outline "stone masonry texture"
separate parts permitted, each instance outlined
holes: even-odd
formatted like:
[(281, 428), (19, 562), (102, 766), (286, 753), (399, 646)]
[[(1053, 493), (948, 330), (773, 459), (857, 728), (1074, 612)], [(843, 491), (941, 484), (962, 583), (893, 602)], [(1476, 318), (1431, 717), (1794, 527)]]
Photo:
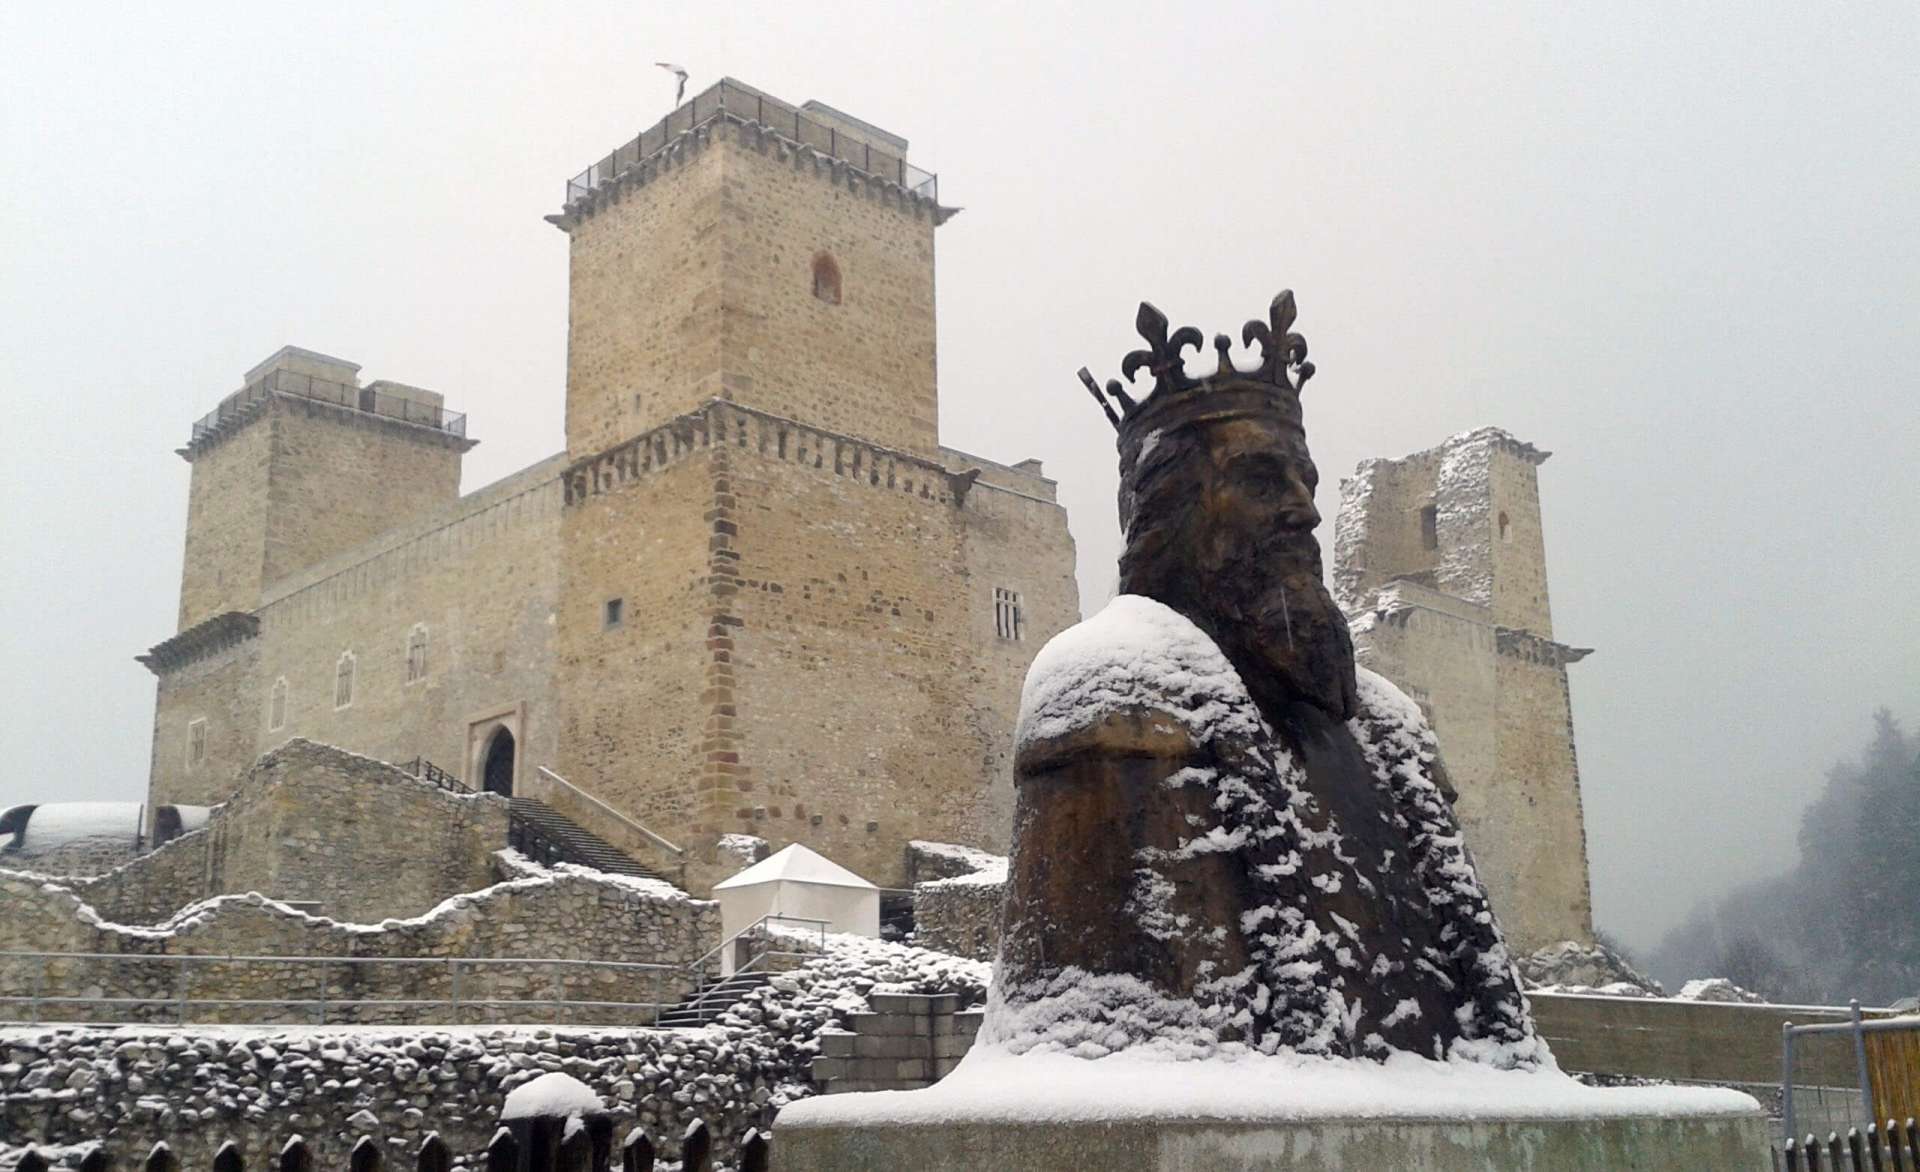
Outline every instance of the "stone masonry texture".
[(1352, 621), (1358, 660), (1398, 684), (1423, 706), (1433, 723), (1450, 779), (1459, 793), (1454, 807), (1502, 925), (1517, 951), (1526, 952), (1564, 940), (1591, 941), (1592, 927), (1585, 837), (1566, 668), (1588, 652), (1553, 641), (1537, 471), (1548, 455), (1496, 428), (1482, 428), (1400, 460), (1368, 460), (1343, 484), (1333, 574), (1337, 597)]
[[(149, 804), (223, 802), (259, 754), (298, 736), (391, 762), (423, 757), (477, 787), (489, 739), (505, 728), (515, 740), (514, 790), (526, 791), (540, 766), (687, 850), (686, 882), (697, 892), (727, 872), (717, 842), (731, 832), (806, 844), (883, 885), (902, 883), (906, 841), (924, 836), (1004, 849), (1009, 821), (1011, 732), (1026, 664), (1049, 636), (1078, 619), (1072, 540), (1052, 485), (1035, 463), (999, 464), (939, 445), (932, 234), (950, 210), (760, 127), (724, 117), (680, 136), (626, 179), (550, 218), (567, 232), (571, 270), (565, 452), (467, 496), (455, 496), (464, 438), (336, 405), (272, 396), (252, 414), (183, 450), (194, 464), (180, 630), (146, 658), (159, 678)], [(358, 378), (353, 364), (285, 350), (269, 363), (319, 362), (337, 383)], [(1018, 638), (995, 627), (995, 590), (1019, 596)], [(825, 259), (839, 275), (838, 300), (816, 295), (815, 267)], [(424, 640), (424, 673), (409, 669), (408, 647)]]

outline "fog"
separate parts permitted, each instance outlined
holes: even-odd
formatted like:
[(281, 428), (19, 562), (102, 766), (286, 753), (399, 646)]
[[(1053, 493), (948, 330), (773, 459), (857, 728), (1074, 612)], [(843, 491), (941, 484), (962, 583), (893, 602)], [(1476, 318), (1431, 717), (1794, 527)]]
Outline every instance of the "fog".
[(1340, 477), (1364, 456), (1397, 456), (1490, 423), (1557, 453), (1541, 471), (1556, 636), (1598, 651), (1571, 672), (1597, 920), (1643, 946), (1705, 896), (1791, 865), (1799, 816), (1829, 764), (1866, 741), (1875, 705), (1920, 719), (1920, 7), (1881, 4), (1040, 6), (656, 5), (0, 5), (0, 383), (6, 390), (0, 802), (143, 795), (154, 681), (131, 657), (174, 632), (189, 467), (171, 453), (248, 367), (287, 342), (359, 361), (363, 375), (436, 388), (470, 417), (469, 490), (562, 448), (566, 240), (547, 223), (567, 178), (667, 112), (674, 82), (654, 60), (685, 63), (694, 93), (725, 73), (795, 102), (814, 97), (902, 134), (961, 214), (938, 232), (941, 422), (945, 442), (998, 459), (1043, 458), (1070, 512), (1086, 606), (1111, 595), (1116, 544), (1112, 434), (1072, 372), (1115, 373), (1141, 297), (1208, 333), (1237, 330), (1290, 285), (1319, 371), (1305, 398), (1330, 545)]

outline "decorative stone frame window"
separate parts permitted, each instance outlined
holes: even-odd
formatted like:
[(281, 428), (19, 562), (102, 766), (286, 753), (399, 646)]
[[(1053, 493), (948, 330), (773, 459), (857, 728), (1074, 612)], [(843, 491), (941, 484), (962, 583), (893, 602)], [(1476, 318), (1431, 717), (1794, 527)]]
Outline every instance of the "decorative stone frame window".
[(287, 717), (287, 706), (289, 687), (287, 679), (283, 676), (276, 679), (270, 690), (268, 717), (268, 731), (273, 732), (285, 728)]
[(815, 255), (812, 264), (812, 294), (817, 299), (831, 305), (839, 305), (842, 301), (842, 278), (838, 264), (829, 253), (822, 252)]
[(617, 597), (608, 599), (603, 603), (603, 630), (613, 630), (622, 626), (624, 622), (624, 599)]
[(354, 698), (356, 656), (349, 650), (342, 652), (336, 664), (334, 696), (334, 707), (336, 711), (351, 706)]
[(1004, 587), (995, 587), (993, 593), (996, 634), (999, 639), (1017, 642), (1023, 639), (1024, 621), (1021, 598), (1018, 592)]
[(409, 632), (406, 647), (406, 683), (410, 685), (424, 680), (427, 675), (428, 629), (425, 623), (416, 623)]
[(187, 728), (186, 767), (191, 770), (205, 762), (207, 747), (207, 718), (197, 718), (189, 721)]

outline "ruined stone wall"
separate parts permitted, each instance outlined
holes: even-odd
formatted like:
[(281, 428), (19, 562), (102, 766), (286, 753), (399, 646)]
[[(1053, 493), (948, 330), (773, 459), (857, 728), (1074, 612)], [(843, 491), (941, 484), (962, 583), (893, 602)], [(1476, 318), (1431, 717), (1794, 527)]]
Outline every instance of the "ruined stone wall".
[[(937, 450), (936, 350), (933, 215), (922, 206), (901, 201), (882, 184), (871, 184), (850, 168), (747, 127), (722, 123), (715, 131), (716, 151), (723, 156), (721, 243), (725, 260), (722, 308), (723, 379), (728, 399), (829, 430), (927, 457)], [(815, 296), (815, 262), (830, 264), (840, 277), (838, 302)]]
[(359, 922), (420, 914), (452, 895), (487, 886), (493, 879), (492, 854), (507, 845), (506, 802), (496, 795), (448, 793), (384, 763), (297, 739), (261, 757), (205, 828), (185, 835), (105, 875), (70, 885), (109, 922), (155, 923), (193, 902), (214, 895), (254, 892), (303, 905), (316, 914)]
[(658, 160), (649, 182), (632, 187), (569, 230), (569, 315), (566, 420), (567, 449), (577, 458), (591, 455), (687, 412), (720, 393), (723, 242), (729, 231), (723, 199), (724, 161), (704, 135)]
[[(1334, 589), (1352, 621), (1358, 660), (1402, 687), (1428, 711), (1457, 797), (1456, 812), (1509, 939), (1522, 951), (1592, 934), (1585, 844), (1566, 667), (1586, 653), (1553, 642), (1536, 470), (1547, 455), (1496, 428), (1482, 428), (1401, 460), (1368, 460), (1342, 486), (1343, 506), (1336, 528)], [(1431, 534), (1422, 534), (1422, 510), (1433, 509)]]
[[(520, 771), (554, 760), (558, 728), (551, 702), (554, 615), (559, 591), (560, 459), (556, 456), (270, 587), (259, 605), (258, 637), (196, 662), (163, 671), (159, 683), (149, 804), (222, 802), (261, 750), (302, 736), (399, 763), (421, 756), (473, 783), (478, 775), (473, 727), (503, 714), (516, 722)], [(201, 765), (187, 766), (188, 725), (208, 719), (208, 755)], [(408, 643), (417, 627), (426, 633), (425, 677), (408, 680)], [(350, 703), (336, 708), (336, 678), (343, 652), (353, 655)], [(285, 679), (285, 719), (274, 728), (274, 693)]]
[(432, 429), (307, 399), (275, 395), (270, 411), (273, 453), (265, 490), (268, 511), (262, 586), (269, 589), (276, 582), (453, 502), (459, 493), (463, 444)]
[(267, 485), (273, 450), (272, 428), (257, 419), (196, 454), (190, 479), (178, 629), (183, 631), (223, 611), (249, 611), (256, 607), (264, 580), (268, 518)]
[[(553, 1018), (549, 1007), (484, 1007), (478, 1001), (568, 1000), (674, 1004), (692, 987), (684, 967), (719, 942), (719, 909), (663, 883), (568, 866), (548, 870), (515, 860), (503, 882), (445, 900), (416, 917), (365, 925), (314, 916), (255, 894), (215, 896), (148, 927), (106, 923), (86, 901), (84, 888), (0, 870), (0, 949), (139, 957), (218, 956), (219, 962), (181, 963), (72, 956), (48, 960), (0, 957), (0, 988), (52, 997), (141, 999), (150, 1004), (105, 1006), (77, 1002), (45, 1006), (42, 1012), (66, 1020), (173, 1021), (184, 991), (191, 1021), (314, 1022), (315, 1005), (212, 1005), (219, 1000), (319, 1001), (324, 991), (329, 1022), (449, 1021), (455, 1012), (446, 1006), (350, 1006), (350, 1000), (461, 1000), (460, 1021), (477, 1022)], [(501, 958), (605, 961), (668, 967), (634, 970), (524, 964), (450, 967), (442, 965), (327, 965), (271, 958)], [(643, 1021), (652, 1010), (619, 1009), (608, 1020)], [(0, 1018), (22, 1020), (29, 1009), (18, 1004), (0, 1007)]]

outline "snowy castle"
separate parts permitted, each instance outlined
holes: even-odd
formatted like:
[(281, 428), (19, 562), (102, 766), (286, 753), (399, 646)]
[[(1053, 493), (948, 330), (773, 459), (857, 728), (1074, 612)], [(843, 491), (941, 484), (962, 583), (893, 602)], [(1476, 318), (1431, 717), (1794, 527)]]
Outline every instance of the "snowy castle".
[[(462, 496), (461, 457), (477, 442), (441, 393), (362, 377), (353, 362), (288, 346), (258, 364), (191, 431), (179, 454), (192, 466), (178, 629), (139, 657), (159, 681), (144, 811), (15, 808), (0, 823), (0, 865), (85, 874), (198, 827), (252, 775), (261, 756), (297, 737), (403, 767), (414, 778), (506, 799), (507, 820), (473, 822), (570, 858), (662, 875), (701, 895), (761, 851), (799, 842), (885, 888), (909, 884), (914, 839), (1006, 849), (1013, 727), (1023, 672), (1042, 643), (1080, 618), (1068, 519), (1038, 461), (995, 462), (941, 444), (935, 371), (934, 230), (953, 214), (897, 135), (815, 101), (796, 106), (726, 79), (570, 180), (556, 215), (571, 254), (564, 451)], [(1503, 921), (1521, 950), (1592, 935), (1566, 668), (1586, 652), (1552, 641), (1535, 469), (1546, 454), (1490, 428), (1399, 461), (1370, 461), (1344, 486), (1334, 576), (1363, 660), (1427, 707), (1457, 787), (1461, 818)], [(415, 914), (433, 892), (383, 910), (320, 881), (317, 871), (233, 864), (263, 895), (340, 913)], [(427, 839), (404, 819), (356, 818), (336, 857), (399, 860)], [(341, 817), (317, 788), (290, 787), (276, 828)], [(81, 829), (114, 826), (106, 855)]]

